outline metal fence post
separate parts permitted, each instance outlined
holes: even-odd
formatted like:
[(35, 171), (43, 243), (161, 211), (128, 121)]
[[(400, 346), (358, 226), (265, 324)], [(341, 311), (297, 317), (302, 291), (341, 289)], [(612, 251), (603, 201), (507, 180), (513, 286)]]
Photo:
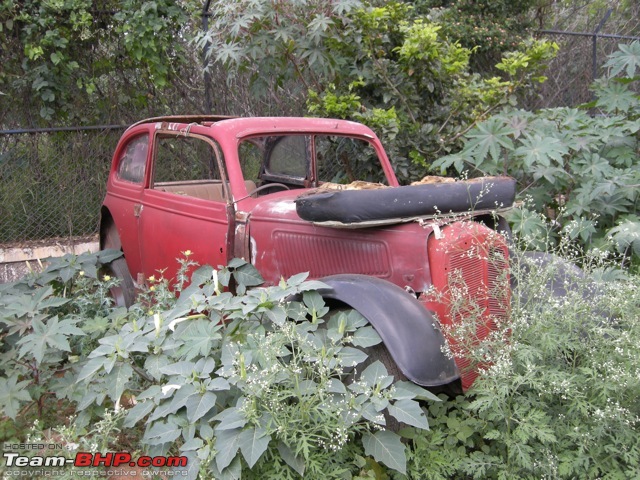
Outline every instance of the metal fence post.
[(593, 44), (592, 49), (593, 47), (592, 68), (592, 77), (594, 81), (597, 79), (597, 41), (598, 35), (601, 29), (609, 18), (613, 10), (612, 8), (609, 8), (605, 14), (605, 15), (598, 25), (593, 33), (592, 40)]

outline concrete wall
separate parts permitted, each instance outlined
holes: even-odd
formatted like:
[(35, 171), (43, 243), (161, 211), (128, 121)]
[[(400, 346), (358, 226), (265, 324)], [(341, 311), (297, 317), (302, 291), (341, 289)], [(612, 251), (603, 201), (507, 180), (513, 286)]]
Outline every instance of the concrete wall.
[(30, 269), (37, 270), (42, 268), (42, 260), (49, 257), (60, 257), (68, 253), (79, 254), (87, 252), (96, 252), (99, 248), (97, 238), (77, 242), (72, 239), (68, 241), (60, 240), (49, 242), (39, 242), (17, 247), (14, 246), (6, 248), (0, 247), (0, 283), (6, 283), (15, 281), (28, 273)]

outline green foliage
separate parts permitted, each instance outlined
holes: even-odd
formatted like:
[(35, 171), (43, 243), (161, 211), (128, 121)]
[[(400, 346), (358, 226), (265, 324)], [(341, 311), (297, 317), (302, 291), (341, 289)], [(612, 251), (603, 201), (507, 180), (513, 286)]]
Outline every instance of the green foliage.
[[(177, 299), (166, 278), (151, 276), (148, 288), (129, 311), (112, 308), (105, 292), (112, 280), (91, 278), (99, 271), (91, 266), (119, 255), (116, 251), (52, 261), (44, 274), (35, 274), (18, 283), (0, 286), (0, 321), (3, 326), (0, 404), (6, 416), (21, 419), (29, 404), (56, 404), (67, 415), (71, 405), (78, 413), (69, 424), (59, 417), (41, 417), (24, 439), (5, 421), (1, 423), (3, 438), (39, 442), (51, 428), (59, 441), (89, 451), (108, 451), (126, 447), (152, 454), (187, 455), (190, 478), (395, 478), (636, 478), (640, 473), (638, 356), (640, 352), (639, 277), (617, 273), (595, 252), (581, 261), (592, 273), (586, 277), (560, 257), (515, 257), (511, 274), (518, 284), (512, 295), (508, 343), (500, 333), (468, 349), (484, 367), (483, 374), (466, 396), (434, 402), (431, 394), (411, 383), (393, 381), (379, 361), (359, 371), (357, 365), (367, 358), (362, 349), (377, 344), (381, 339), (356, 311), (331, 312), (315, 289), (323, 286), (300, 273), (269, 288), (248, 288), (235, 297), (225, 289), (232, 281), (257, 283), (254, 267), (239, 259), (224, 268), (196, 267), (186, 251), (177, 280), (182, 292)], [(398, 434), (384, 429), (385, 413), (410, 426)], [(571, 238), (566, 238), (564, 254), (576, 259)], [(567, 287), (566, 297), (550, 290), (553, 284)], [(417, 400), (428, 400), (428, 416)], [(593, 283), (592, 278), (608, 278), (607, 283)], [(79, 328), (83, 333), (68, 334), (67, 329)]]
[(552, 44), (537, 42), (522, 44), (522, 51), (505, 56), (500, 65), (504, 78), (483, 78), (470, 72), (469, 61), (472, 51), (442, 34), (447, 26), (405, 2), (387, 2), (382, 7), (374, 3), (346, 0), (328, 5), (324, 2), (277, 2), (237, 0), (212, 6), (215, 20), (209, 30), (200, 36), (198, 45), (207, 48), (215, 61), (229, 69), (230, 77), (245, 72), (251, 75), (255, 93), (267, 95), (287, 89), (288, 94), (307, 101), (307, 110), (314, 115), (358, 120), (374, 128), (383, 139), (398, 176), (403, 182), (422, 177), (428, 164), (439, 154), (450, 151), (467, 128), (499, 105), (516, 102), (516, 93), (526, 86), (541, 80), (540, 70), (556, 49)]
[(153, 83), (159, 87), (165, 87), (170, 77), (170, 69), (171, 61), (176, 61), (183, 53), (181, 43), (175, 41), (175, 35), (188, 18), (185, 11), (177, 2), (170, 0), (143, 1), (137, 0), (126, 0), (120, 3), (120, 11), (115, 14), (114, 18), (118, 23), (115, 29), (124, 39), (124, 47), (131, 61), (131, 67), (140, 66), (145, 66), (152, 78)]
[[(610, 57), (607, 65), (610, 69), (609, 76), (596, 82), (593, 88), (598, 100), (586, 106), (599, 109), (599, 115), (590, 115), (583, 110), (564, 108), (542, 110), (535, 113), (519, 110), (508, 109), (475, 126), (465, 136), (465, 144), (461, 151), (438, 160), (433, 166), (443, 171), (451, 167), (460, 172), (468, 168), (484, 174), (507, 174), (517, 178), (522, 196), (527, 195), (537, 211), (556, 221), (558, 230), (563, 231), (588, 247), (608, 248), (628, 257), (637, 252), (638, 226), (636, 213), (639, 203), (638, 133), (640, 129), (640, 98), (633, 88), (638, 82), (637, 70), (640, 66), (636, 61), (640, 43), (634, 42)], [(516, 215), (514, 219), (516, 230), (531, 233), (531, 219)], [(626, 75), (620, 79), (617, 74)], [(557, 233), (551, 236), (557, 240)]]
[[(90, 0), (40, 1), (27, 0), (19, 3), (7, 0), (0, 3), (0, 38), (6, 47), (2, 52), (3, 69), (0, 73), (0, 90), (24, 101), (25, 105), (39, 113), (42, 120), (85, 120), (88, 113), (83, 107), (96, 102), (103, 111), (90, 110), (95, 119), (108, 118), (110, 109), (104, 96), (111, 88), (110, 82), (121, 83), (118, 73), (136, 75), (143, 70), (150, 79), (146, 86), (153, 85), (160, 88), (166, 86), (171, 75), (170, 67), (180, 63), (183, 57), (182, 42), (175, 39), (188, 21), (187, 13), (173, 0), (134, 0), (101, 2), (99, 8)], [(128, 91), (119, 92), (121, 102), (127, 93), (148, 104), (149, 88), (138, 89), (137, 81), (130, 78), (121, 85)], [(3, 100), (9, 106), (10, 97)], [(111, 35), (112, 30), (119, 36)]]
[[(367, 355), (362, 349), (382, 342), (375, 330), (355, 311), (332, 313), (316, 290), (325, 286), (318, 281), (306, 281), (307, 274), (298, 274), (269, 288), (254, 288), (263, 281), (253, 266), (242, 260), (233, 260), (226, 268), (196, 267), (187, 251), (175, 280), (175, 294), (167, 278), (149, 277), (149, 286), (128, 311), (112, 307), (106, 292), (115, 282), (107, 277), (99, 278), (97, 265), (114, 259), (121, 253), (107, 250), (96, 255), (69, 256), (53, 261), (43, 272), (0, 290), (0, 321), (4, 326), (0, 406), (12, 419), (34, 401), (41, 403), (50, 395), (75, 407), (74, 435), (101, 436), (86, 429), (97, 420), (138, 433), (137, 442), (152, 455), (174, 453), (188, 456), (190, 477), (234, 478), (241, 471), (254, 478), (277, 477), (340, 478), (365, 468), (364, 455), (398, 472), (406, 473), (405, 447), (397, 433), (384, 430), (387, 415), (418, 429), (429, 429), (427, 418), (418, 400), (439, 400), (418, 385), (394, 381), (380, 361), (358, 370)], [(228, 291), (233, 283), (237, 295)], [(123, 414), (123, 405), (133, 406)]]
[(531, 17), (530, 13), (536, 2), (532, 0), (519, 1), (515, 2), (508, 0), (461, 0), (454, 2), (438, 0), (420, 0), (415, 3), (417, 8), (421, 13), (428, 14), (443, 25), (443, 34), (448, 38), (461, 43), (465, 47), (474, 51), (474, 63), (483, 64), (485, 68), (490, 67), (486, 62), (491, 62), (493, 58), (499, 58), (501, 53), (513, 49), (526, 38), (528, 31), (531, 26)]
[[(512, 298), (510, 341), (506, 344), (500, 341), (498, 349), (482, 349), (483, 360), (491, 362), (468, 396), (430, 405), (431, 430), (415, 437), (407, 468), (409, 477), (432, 479), (461, 478), (521, 479), (530, 478), (636, 478), (640, 473), (640, 442), (636, 434), (640, 421), (640, 406), (637, 401), (640, 386), (637, 382), (640, 326), (639, 319), (639, 280), (637, 276), (627, 280), (597, 284), (582, 276), (557, 257), (548, 257), (544, 263), (532, 258), (519, 259), (512, 272), (518, 279), (518, 290)], [(554, 294), (550, 287), (553, 281), (570, 285), (569, 294), (565, 297)], [(590, 257), (582, 261), (597, 270), (603, 267), (601, 259)]]
[[(0, 289), (0, 322), (2, 329), (0, 354), (3, 366), (3, 397), (1, 401), (6, 414), (14, 420), (24, 402), (35, 401), (41, 415), (50, 389), (61, 386), (61, 375), (67, 371), (66, 363), (72, 364), (94, 344), (96, 335), (106, 330), (106, 324), (122, 313), (110, 308), (111, 300), (108, 295), (108, 289), (116, 280), (109, 280), (95, 285), (98, 274), (97, 268), (122, 254), (115, 251), (103, 251), (96, 255), (84, 254), (78, 257), (69, 255), (54, 260), (41, 272), (16, 283), (3, 285)], [(65, 388), (60, 388), (60, 394), (64, 395)]]

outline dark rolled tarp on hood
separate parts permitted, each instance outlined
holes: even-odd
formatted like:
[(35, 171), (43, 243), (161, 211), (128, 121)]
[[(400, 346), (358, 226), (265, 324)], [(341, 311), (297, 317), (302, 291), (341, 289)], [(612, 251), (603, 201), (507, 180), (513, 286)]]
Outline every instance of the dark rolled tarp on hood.
[(333, 221), (348, 224), (395, 218), (417, 217), (451, 213), (459, 213), (477, 210), (497, 209), (509, 207), (515, 202), (516, 182), (512, 177), (504, 177), (485, 177), (462, 181), (416, 185), (367, 190), (350, 190), (330, 191), (320, 190), (302, 195), (295, 200), (297, 213), (302, 219), (313, 222), (329, 222)]

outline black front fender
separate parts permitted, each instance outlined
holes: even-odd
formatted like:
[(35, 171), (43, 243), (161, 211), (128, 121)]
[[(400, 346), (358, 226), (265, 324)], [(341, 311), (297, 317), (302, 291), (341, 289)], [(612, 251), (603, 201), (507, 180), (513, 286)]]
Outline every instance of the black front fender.
[(428, 387), (435, 387), (448, 384), (459, 379), (459, 372), (453, 359), (446, 356), (444, 347), (446, 342), (431, 313), (422, 306), (415, 297), (396, 285), (375, 277), (351, 274), (340, 274), (319, 279), (330, 287), (319, 291), (323, 298), (337, 300), (346, 304), (357, 311), (367, 319), (376, 330), (399, 368), (405, 376), (416, 384)]

